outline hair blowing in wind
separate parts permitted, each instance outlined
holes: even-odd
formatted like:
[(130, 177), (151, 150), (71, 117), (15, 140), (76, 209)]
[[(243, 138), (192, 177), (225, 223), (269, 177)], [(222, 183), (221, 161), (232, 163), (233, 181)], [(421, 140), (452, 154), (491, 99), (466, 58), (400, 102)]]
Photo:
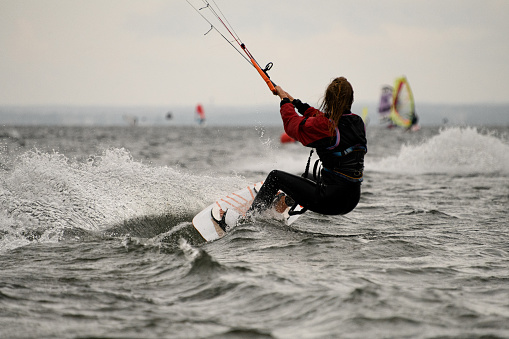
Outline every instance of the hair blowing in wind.
[(326, 89), (323, 101), (320, 108), (329, 118), (333, 123), (330, 127), (332, 132), (338, 124), (339, 120), (345, 111), (350, 111), (354, 98), (354, 93), (353, 88), (345, 77), (338, 77), (333, 80)]

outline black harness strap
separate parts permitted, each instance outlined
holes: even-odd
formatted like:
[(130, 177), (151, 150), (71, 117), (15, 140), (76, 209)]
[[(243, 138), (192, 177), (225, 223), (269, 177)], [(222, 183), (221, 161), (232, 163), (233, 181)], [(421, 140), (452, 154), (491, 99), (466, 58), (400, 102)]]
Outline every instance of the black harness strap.
[(309, 168), (312, 155), (314, 151), (314, 149), (311, 149), (310, 154), (308, 158), (307, 164), (305, 170), (305, 171), (302, 175), (302, 177), (307, 178), (309, 177)]

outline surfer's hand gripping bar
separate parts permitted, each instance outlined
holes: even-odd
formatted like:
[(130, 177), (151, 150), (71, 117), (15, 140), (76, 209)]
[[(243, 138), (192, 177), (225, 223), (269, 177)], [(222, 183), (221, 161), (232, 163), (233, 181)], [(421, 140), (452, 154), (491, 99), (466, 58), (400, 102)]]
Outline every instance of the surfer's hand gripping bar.
[(283, 89), (281, 86), (277, 86), (276, 84), (275, 89), (275, 95), (278, 95), (282, 101), (284, 98), (288, 98), (292, 103), (295, 100), (289, 93), (284, 90)]

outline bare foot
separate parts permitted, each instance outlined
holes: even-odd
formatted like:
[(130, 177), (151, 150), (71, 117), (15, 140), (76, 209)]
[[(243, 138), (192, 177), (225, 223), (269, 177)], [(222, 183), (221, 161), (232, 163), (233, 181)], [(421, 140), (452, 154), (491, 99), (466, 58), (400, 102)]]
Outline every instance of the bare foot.
[(286, 197), (287, 196), (283, 195), (274, 203), (274, 206), (275, 210), (279, 213), (283, 213), (286, 209), (288, 206), (286, 203)]

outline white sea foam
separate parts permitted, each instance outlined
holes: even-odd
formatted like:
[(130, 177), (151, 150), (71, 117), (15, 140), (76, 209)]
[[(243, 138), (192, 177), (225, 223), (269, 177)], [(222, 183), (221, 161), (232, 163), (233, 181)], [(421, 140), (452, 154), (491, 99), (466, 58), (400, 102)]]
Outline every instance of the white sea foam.
[(476, 128), (470, 127), (466, 128), (455, 127), (442, 130), (437, 134), (417, 145), (403, 145), (397, 155), (386, 157), (374, 162), (370, 162), (367, 156), (366, 169), (370, 171), (421, 174), (428, 173), (444, 173), (467, 174), (509, 172), (509, 143), (493, 133), (482, 133)]
[[(153, 167), (134, 160), (126, 149), (112, 148), (107, 150), (101, 155), (91, 157), (84, 163), (69, 159), (61, 154), (30, 151), (23, 154), (11, 172), (4, 173), (6, 177), (0, 188), (0, 217), (2, 227), (6, 234), (11, 234), (9, 230), (16, 229), (18, 234), (30, 233), (41, 241), (56, 241), (61, 230), (65, 228), (78, 228), (89, 231), (99, 231), (135, 218), (153, 215), (171, 215), (189, 218), (226, 191), (231, 191), (245, 184), (242, 178), (233, 176), (213, 177), (202, 175), (195, 175), (169, 167)], [(3, 241), (13, 244), (13, 239), (7, 240), (4, 236)]]

